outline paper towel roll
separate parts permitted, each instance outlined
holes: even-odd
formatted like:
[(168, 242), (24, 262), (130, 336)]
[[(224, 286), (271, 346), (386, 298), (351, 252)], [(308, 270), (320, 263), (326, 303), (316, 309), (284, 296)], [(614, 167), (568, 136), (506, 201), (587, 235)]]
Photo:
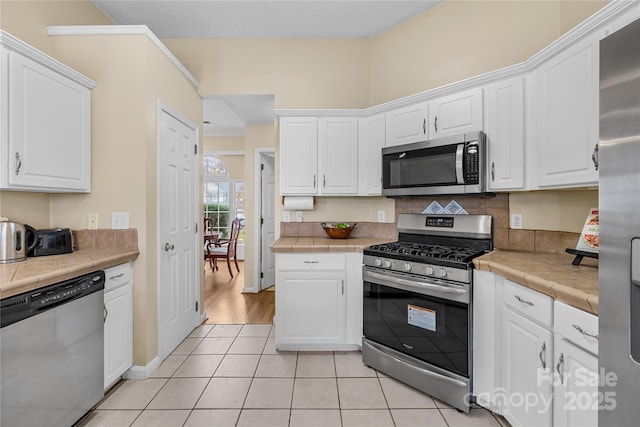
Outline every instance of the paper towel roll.
[(314, 200), (313, 196), (284, 196), (284, 210), (293, 210), (297, 211), (306, 210), (313, 210), (314, 206)]

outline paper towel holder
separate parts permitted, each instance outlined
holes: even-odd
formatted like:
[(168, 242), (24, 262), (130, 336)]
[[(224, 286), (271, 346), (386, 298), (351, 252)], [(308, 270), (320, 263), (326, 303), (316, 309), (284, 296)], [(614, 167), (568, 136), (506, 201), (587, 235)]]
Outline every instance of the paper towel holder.
[[(287, 196), (281, 196), (281, 205), (283, 205), (284, 207), (285, 201), (285, 197)], [(316, 196), (312, 196), (313, 198), (313, 205), (315, 206), (317, 204), (317, 200)]]

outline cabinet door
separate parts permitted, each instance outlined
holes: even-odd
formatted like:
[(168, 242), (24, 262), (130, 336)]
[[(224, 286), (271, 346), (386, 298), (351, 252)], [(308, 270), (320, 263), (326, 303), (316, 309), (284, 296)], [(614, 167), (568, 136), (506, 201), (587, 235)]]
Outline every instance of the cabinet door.
[(460, 134), (482, 130), (482, 87), (439, 98), (430, 102), (429, 109), (429, 127), (428, 131), (431, 139), (436, 138)]
[(423, 141), (429, 139), (428, 128), (427, 122), (428, 118), (429, 104), (425, 102), (397, 109), (390, 112), (386, 113), (386, 147), (393, 146), (409, 143)]
[(278, 275), (278, 292), (276, 292), (276, 344), (337, 344), (345, 342), (345, 272), (315, 272), (285, 272)]
[(105, 388), (112, 384), (128, 369), (132, 366), (133, 344), (133, 324), (132, 320), (133, 316), (132, 305), (132, 285), (130, 282), (124, 286), (119, 287), (104, 294), (105, 314), (106, 317), (104, 325), (104, 384)]
[(360, 133), (361, 137), (359, 140), (359, 157), (361, 161), (359, 165), (360, 175), (360, 180), (359, 193), (362, 195), (381, 195), (382, 190), (381, 185), (382, 164), (381, 151), (385, 144), (385, 136), (386, 122), (384, 113), (362, 119), (361, 124), (362, 129)]
[(598, 34), (585, 38), (544, 63), (534, 72), (535, 86), (534, 104), (535, 118), (531, 125), (535, 136), (534, 140), (537, 148), (537, 159), (536, 163), (537, 183), (540, 187), (566, 187), (586, 185), (598, 185), (598, 173), (592, 157), (599, 139), (599, 49)]
[(486, 88), (487, 98), (487, 133), (489, 152), (489, 174), (488, 181), (490, 190), (520, 189), (524, 187), (524, 131), (524, 77), (516, 77), (491, 84)]
[[(553, 418), (553, 426), (575, 426), (585, 427), (598, 425), (598, 361), (597, 357), (576, 346), (566, 339), (556, 335), (554, 345), (554, 369)], [(608, 402), (602, 402), (604, 406)]]
[(503, 308), (503, 384), (505, 388), (505, 397), (508, 401), (505, 416), (512, 425), (533, 426), (550, 426), (552, 420), (551, 401), (552, 383), (551, 379), (552, 371), (552, 335), (551, 331), (526, 319), (507, 308)]
[(318, 137), (319, 155), (319, 193), (325, 195), (357, 194), (358, 188), (358, 122), (356, 118), (344, 117), (333, 117), (329, 118), (320, 118), (319, 123)]
[(280, 181), (282, 195), (312, 195), (317, 193), (318, 185), (318, 178), (317, 174), (318, 166), (318, 122), (316, 117), (285, 117), (280, 120)]
[(8, 51), (9, 70), (8, 75), (8, 157), (9, 168), (6, 187), (14, 189), (39, 189), (49, 191), (90, 192), (91, 140), (90, 93), (89, 89), (50, 69), (16, 52)]

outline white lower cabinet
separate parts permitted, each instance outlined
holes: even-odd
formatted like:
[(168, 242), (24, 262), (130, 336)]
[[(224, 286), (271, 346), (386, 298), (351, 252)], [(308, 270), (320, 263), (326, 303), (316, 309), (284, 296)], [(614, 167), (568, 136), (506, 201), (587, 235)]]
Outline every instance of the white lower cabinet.
[(104, 325), (104, 384), (105, 390), (115, 383), (133, 364), (133, 292), (131, 264), (127, 263), (106, 269), (105, 274), (106, 279), (104, 297), (105, 320)]
[(597, 415), (598, 405), (605, 407), (614, 403), (611, 397), (598, 395), (598, 320), (596, 316), (558, 301), (554, 301), (548, 296), (489, 272), (475, 270), (474, 275), (474, 317), (473, 392), (479, 405), (504, 416), (512, 426), (597, 426)]
[[(330, 253), (281, 254), (276, 256), (276, 345), (279, 350), (340, 350), (357, 349), (361, 345), (362, 329), (361, 322), (354, 321), (360, 316), (362, 303), (361, 278), (353, 269), (360, 268), (363, 254)], [(360, 257), (360, 262), (351, 258)]]

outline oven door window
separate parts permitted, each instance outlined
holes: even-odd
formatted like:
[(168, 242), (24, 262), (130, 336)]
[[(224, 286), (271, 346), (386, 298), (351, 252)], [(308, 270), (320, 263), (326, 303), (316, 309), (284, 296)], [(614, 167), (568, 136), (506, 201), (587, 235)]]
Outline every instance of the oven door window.
[(373, 341), (431, 364), (464, 376), (469, 377), (469, 360), (468, 351), (470, 318), (468, 305), (381, 285), (365, 282), (364, 289), (363, 322), (364, 336)]

